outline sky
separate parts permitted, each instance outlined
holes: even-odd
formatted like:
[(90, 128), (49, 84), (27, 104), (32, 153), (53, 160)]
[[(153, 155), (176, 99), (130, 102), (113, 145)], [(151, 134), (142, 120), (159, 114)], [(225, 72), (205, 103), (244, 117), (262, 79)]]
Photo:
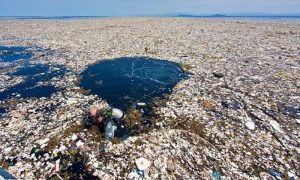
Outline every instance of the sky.
[(181, 13), (198, 15), (209, 14), (221, 14), (250, 13), (260, 13), (283, 14), (295, 14), (300, 15), (300, 0), (0, 0), (0, 16), (127, 16), (150, 15), (158, 15), (174, 13)]

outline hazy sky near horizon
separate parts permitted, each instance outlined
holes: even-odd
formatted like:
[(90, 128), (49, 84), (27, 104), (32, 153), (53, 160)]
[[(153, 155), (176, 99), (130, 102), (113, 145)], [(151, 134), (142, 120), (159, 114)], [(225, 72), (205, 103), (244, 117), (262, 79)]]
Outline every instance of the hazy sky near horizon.
[(296, 14), (300, 15), (300, 0), (0, 0), (0, 16), (119, 16), (142, 15), (152, 15), (172, 13), (206, 14), (225, 13), (261, 13), (284, 14)]

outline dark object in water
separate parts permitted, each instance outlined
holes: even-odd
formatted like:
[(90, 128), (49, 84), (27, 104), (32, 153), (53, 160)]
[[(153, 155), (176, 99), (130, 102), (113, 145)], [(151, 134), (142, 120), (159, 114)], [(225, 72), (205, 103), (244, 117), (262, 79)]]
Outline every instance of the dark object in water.
[(213, 72), (213, 75), (218, 78), (220, 78), (224, 77), (224, 74), (217, 72)]
[(2, 168), (0, 168), (0, 179), (16, 179), (16, 178), (12, 176), (12, 175)]
[(11, 166), (15, 166), (15, 165), (17, 162), (17, 157), (13, 158), (11, 159), (10, 157), (6, 162)]
[[(151, 104), (152, 99), (155, 97), (163, 97), (163, 94), (167, 94), (171, 93), (172, 89), (178, 82), (187, 77), (180, 65), (176, 63), (163, 60), (141, 57), (125, 57), (112, 60), (106, 60), (89, 66), (85, 71), (81, 73), (82, 77), (80, 84), (84, 89), (90, 89), (92, 94), (96, 94), (107, 101), (111, 106), (119, 108), (126, 111), (130, 109), (134, 103), (139, 101), (144, 102), (147, 104)], [(102, 84), (95, 83), (101, 80)]]

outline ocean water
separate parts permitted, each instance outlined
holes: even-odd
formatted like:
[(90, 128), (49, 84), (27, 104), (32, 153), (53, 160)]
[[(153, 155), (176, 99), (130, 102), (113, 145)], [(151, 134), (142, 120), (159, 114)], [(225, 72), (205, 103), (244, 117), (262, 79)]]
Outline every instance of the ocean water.
[(289, 17), (279, 16), (273, 16), (275, 17), (269, 16), (254, 17), (248, 16), (250, 17), (244, 16), (245, 17), (240, 16), (242, 17), (215, 17), (214, 19), (230, 20), (251, 21), (258, 21), (275, 22), (300, 22), (300, 16), (293, 16)]
[(5, 108), (0, 107), (0, 116), (4, 113), (6, 112)]
[(176, 17), (188, 18), (192, 18), (209, 19), (214, 19), (225, 20), (242, 21), (259, 21), (276, 22), (300, 22), (300, 16), (194, 16), (184, 15), (180, 15)]
[(31, 53), (26, 51), (27, 48), (25, 47), (16, 47), (0, 46), (0, 62), (12, 62), (17, 60), (26, 59), (24, 60), (29, 59), (33, 56), (32, 55)]
[(15, 86), (11, 87), (0, 93), (0, 100), (3, 100), (14, 96), (11, 94), (20, 94), (20, 97), (25, 98), (34, 97), (38, 98), (43, 97), (51, 97), (49, 96), (58, 90), (53, 86), (48, 85), (44, 86), (38, 86), (38, 83), (42, 82), (46, 82), (50, 80), (54, 77), (63, 76), (67, 70), (63, 67), (58, 67), (54, 68), (48, 65), (45, 65), (39, 64), (37, 65), (33, 65), (25, 66), (19, 69), (15, 72), (10, 74), (10, 75), (17, 76), (22, 76), (26, 78), (26, 80), (22, 83)]
[[(10, 98), (15, 98), (18, 93), (18, 98), (29, 98), (33, 97), (37, 98), (44, 97), (49, 97), (58, 90), (58, 89), (51, 85), (39, 85), (44, 83), (44, 84), (50, 80), (55, 77), (63, 76), (67, 71), (65, 67), (61, 66), (53, 66), (42, 64), (31, 64), (32, 51), (28, 51), (28, 47), (16, 47), (0, 46), (0, 61), (8, 64), (13, 67), (17, 61), (22, 60), (21, 65), (18, 62), (19, 67), (14, 71), (10, 72), (10, 71), (6, 72), (5, 69), (5, 66), (1, 68), (1, 72), (5, 72), (5, 74), (13, 77), (17, 76), (25, 78), (24, 82), (8, 88), (1, 92), (0, 93), (0, 100), (5, 101)], [(5, 113), (5, 108), (1, 107), (0, 110), (0, 114)], [(37, 49), (37, 51), (41, 51), (41, 49)]]
[(0, 17), (0, 20), (9, 20), (13, 19), (24, 20), (71, 20), (88, 19), (98, 19), (107, 18), (110, 16), (7, 16), (9, 17), (2, 16), (4, 17)]
[[(173, 17), (178, 18), (176, 17), (189, 18), (196, 18), (213, 19), (230, 20), (251, 21), (265, 21), (284, 22), (300, 22), (300, 16), (222, 16), (224, 15), (218, 16), (213, 16), (215, 15), (209, 16), (203, 16), (183, 15), (177, 15), (171, 16), (167, 15), (164, 15), (160, 16), (140, 16), (143, 17)], [(91, 19), (99, 19), (112, 17), (114, 16), (13, 16), (11, 17), (0, 17), (0, 20), (14, 19), (23, 20), (34, 20), (38, 19), (43, 20), (70, 20)]]
[(48, 85), (43, 86), (39, 86), (38, 83), (42, 82), (46, 82), (50, 80), (54, 77), (63, 76), (67, 70), (63, 67), (59, 67), (53, 68), (51, 66), (47, 65), (37, 64), (39, 65), (33, 65), (25, 66), (19, 69), (15, 72), (10, 75), (17, 76), (23, 76), (26, 78), (25, 82), (9, 88), (4, 91), (5, 92), (0, 93), (0, 100), (6, 99), (12, 97), (12, 93), (20, 94), (20, 97), (24, 98), (37, 97), (35, 98), (46, 97), (50, 97), (53, 93), (57, 91), (57, 90), (54, 86)]
[(170, 61), (141, 57), (125, 57), (117, 59), (101, 61), (99, 63), (88, 66), (86, 70), (81, 73), (82, 79), (80, 83), (80, 86), (87, 90), (90, 90), (92, 94), (96, 94), (100, 97), (104, 99), (113, 107), (119, 108), (125, 111), (135, 106), (137, 102), (145, 102), (149, 107), (149, 105), (154, 97), (162, 98), (164, 94), (169, 94), (172, 92), (172, 88), (180, 81), (188, 77), (187, 75), (183, 70), (180, 65)]

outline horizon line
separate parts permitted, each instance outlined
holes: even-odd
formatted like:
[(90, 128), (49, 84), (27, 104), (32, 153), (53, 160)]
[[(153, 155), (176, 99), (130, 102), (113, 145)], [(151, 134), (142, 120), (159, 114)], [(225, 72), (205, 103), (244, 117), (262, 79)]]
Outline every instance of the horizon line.
[(168, 14), (164, 14), (144, 15), (52, 15), (48, 16), (40, 15), (32, 15), (10, 16), (0, 15), (0, 17), (15, 18), (24, 18), (28, 17), (29, 18), (33, 17), (38, 18), (47, 18), (64, 17), (66, 18), (71, 17), (69, 18), (76, 17), (300, 17), (300, 14), (256, 14), (258, 15), (248, 13), (242, 14), (237, 13), (236, 15), (234, 14), (228, 14), (228, 15), (220, 13), (210, 14), (209, 15), (205, 14), (201, 14), (197, 15), (198, 14), (176, 13), (170, 13)]

